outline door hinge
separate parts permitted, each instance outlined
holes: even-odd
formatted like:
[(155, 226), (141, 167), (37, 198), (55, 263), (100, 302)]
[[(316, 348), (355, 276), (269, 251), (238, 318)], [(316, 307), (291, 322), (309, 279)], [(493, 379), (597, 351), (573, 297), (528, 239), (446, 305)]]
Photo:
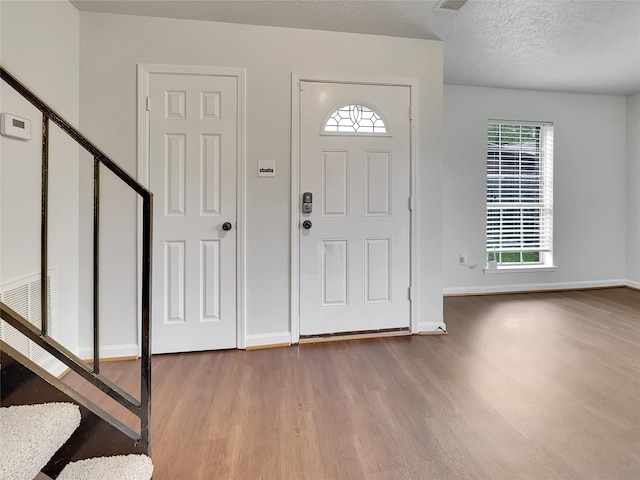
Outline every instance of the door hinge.
[(149, 111), (151, 110), (151, 103), (150, 98), (148, 95), (146, 98), (146, 110)]
[(303, 81), (298, 81), (298, 85), (299, 91), (304, 91), (303, 86)]
[(412, 120), (412, 110), (410, 106), (409, 109), (409, 120)]
[(408, 197), (408, 207), (409, 211), (413, 211), (414, 208), (413, 197)]
[(413, 300), (412, 287), (408, 287), (408, 300), (411, 301)]

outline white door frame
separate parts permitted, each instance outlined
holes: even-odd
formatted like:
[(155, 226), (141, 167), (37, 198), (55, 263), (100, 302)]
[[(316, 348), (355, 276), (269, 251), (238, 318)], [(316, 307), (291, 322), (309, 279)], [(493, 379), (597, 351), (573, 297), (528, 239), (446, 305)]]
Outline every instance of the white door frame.
[[(147, 98), (149, 94), (149, 82), (151, 74), (175, 74), (236, 77), (237, 81), (237, 109), (237, 165), (236, 210), (237, 241), (236, 248), (236, 295), (237, 349), (246, 349), (245, 286), (245, 217), (245, 189), (246, 152), (245, 143), (246, 121), (246, 69), (221, 67), (154, 64), (137, 64), (137, 177), (139, 182), (145, 186), (149, 187), (150, 172), (149, 149), (149, 116), (147, 110)], [(141, 255), (141, 204), (138, 213), (138, 260)], [(138, 282), (141, 286), (141, 277), (139, 273)]]
[(410, 88), (410, 119), (410, 192), (411, 198), (410, 221), (410, 279), (411, 285), (410, 330), (413, 334), (419, 333), (418, 270), (419, 261), (418, 194), (417, 182), (418, 176), (418, 91), (419, 79), (409, 77), (396, 77), (292, 72), (291, 79), (291, 101), (292, 109), (291, 132), (291, 199), (290, 208), (291, 214), (290, 237), (291, 293), (290, 291), (291, 344), (299, 344), (300, 332), (300, 277), (299, 240), (300, 236), (299, 215), (301, 206), (300, 189), (300, 107), (299, 91), (301, 81), (332, 83), (390, 86), (405, 86)]

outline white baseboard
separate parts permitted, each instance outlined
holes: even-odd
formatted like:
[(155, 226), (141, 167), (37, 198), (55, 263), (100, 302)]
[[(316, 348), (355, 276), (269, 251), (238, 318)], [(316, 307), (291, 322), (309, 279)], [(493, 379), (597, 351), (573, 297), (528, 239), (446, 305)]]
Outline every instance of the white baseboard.
[(640, 290), (640, 282), (633, 281), (629, 280), (628, 279), (626, 285), (629, 287), (639, 290)]
[(274, 333), (262, 334), (250, 335), (246, 335), (246, 348), (249, 349), (255, 347), (267, 346), (272, 345), (278, 345), (291, 344), (291, 332), (276, 332)]
[[(138, 348), (137, 344), (123, 344), (119, 345), (102, 346), (100, 349), (100, 358), (103, 359), (119, 358), (124, 357), (138, 357)], [(93, 347), (80, 347), (78, 350), (78, 355), (81, 359), (88, 360), (93, 358)]]
[(446, 324), (443, 322), (422, 322), (418, 325), (420, 333), (433, 332), (441, 331), (446, 332)]
[(613, 279), (615, 280), (593, 281), (567, 282), (543, 283), (521, 284), (493, 285), (470, 287), (448, 287), (443, 289), (444, 296), (451, 295), (465, 295), (482, 294), (501, 293), (516, 292), (539, 291), (566, 290), (611, 287), (622, 286), (626, 286), (629, 282), (623, 279)]

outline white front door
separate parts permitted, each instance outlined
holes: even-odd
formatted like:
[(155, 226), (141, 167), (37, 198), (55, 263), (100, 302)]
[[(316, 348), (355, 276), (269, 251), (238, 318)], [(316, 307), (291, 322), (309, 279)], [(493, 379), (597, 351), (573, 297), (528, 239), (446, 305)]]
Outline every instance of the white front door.
[(236, 78), (229, 76), (174, 74), (151, 74), (149, 78), (149, 141), (150, 189), (154, 193), (153, 306), (152, 344), (154, 353), (195, 351), (236, 347), (236, 208), (237, 114), (238, 91)]
[[(303, 81), (300, 93), (300, 178), (301, 205), (298, 212), (300, 224), (300, 335), (306, 335), (408, 328), (410, 324), (410, 203), (410, 88), (399, 86), (363, 85)], [(301, 192), (312, 193), (312, 213), (304, 213), (305, 194)]]

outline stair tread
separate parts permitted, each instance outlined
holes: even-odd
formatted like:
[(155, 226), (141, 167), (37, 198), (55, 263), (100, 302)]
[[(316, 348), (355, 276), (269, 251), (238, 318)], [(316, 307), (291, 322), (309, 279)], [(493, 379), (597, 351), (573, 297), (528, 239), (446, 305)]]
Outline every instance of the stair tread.
[(67, 440), (80, 424), (81, 416), (78, 406), (70, 403), (47, 403), (34, 405), (22, 405), (0, 408), (0, 452), (0, 477), (4, 480), (32, 480), (47, 463), (53, 455)]
[(69, 463), (63, 470), (56, 480), (110, 480), (114, 479), (123, 480), (150, 480), (153, 472), (153, 465), (151, 459), (145, 455), (140, 455), (132, 454), (107, 457), (98, 457)]

